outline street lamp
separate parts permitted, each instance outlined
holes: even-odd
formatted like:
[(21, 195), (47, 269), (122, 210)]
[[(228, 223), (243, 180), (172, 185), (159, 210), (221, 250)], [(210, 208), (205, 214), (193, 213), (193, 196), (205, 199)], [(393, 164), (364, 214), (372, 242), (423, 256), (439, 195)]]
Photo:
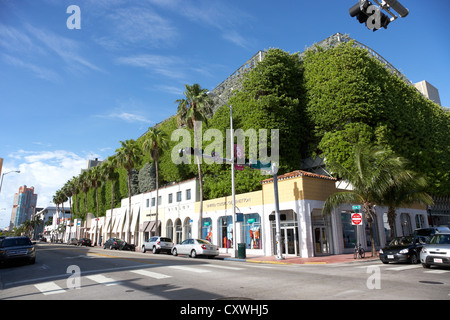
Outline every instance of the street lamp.
[(234, 136), (233, 123), (232, 106), (227, 104), (223, 99), (218, 96), (210, 91), (208, 91), (206, 95), (211, 95), (217, 97), (220, 101), (229, 107), (230, 111), (230, 134), (231, 140), (230, 138), (231, 154), (231, 164), (232, 198), (232, 204), (233, 226), (233, 252), (234, 256), (232, 257), (237, 257), (237, 248), (236, 239), (237, 235), (236, 228), (236, 216), (235, 193), (235, 174), (234, 169), (235, 171), (234, 162)]
[(3, 179), (4, 175), (15, 172), (16, 173), (20, 173), (20, 171), (18, 170), (16, 171), (10, 171), (2, 174), (2, 176), (0, 184), (0, 193), (1, 191), (2, 186), (3, 182)]

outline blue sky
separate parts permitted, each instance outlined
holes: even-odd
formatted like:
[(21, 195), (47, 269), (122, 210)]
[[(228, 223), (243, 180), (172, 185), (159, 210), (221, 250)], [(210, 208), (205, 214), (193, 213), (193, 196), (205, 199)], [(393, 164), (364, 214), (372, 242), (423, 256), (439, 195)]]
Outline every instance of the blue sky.
[[(136, 139), (150, 127), (176, 113), (175, 99), (181, 99), (185, 84), (200, 83), (203, 88), (213, 89), (261, 49), (278, 48), (291, 52), (297, 52), (338, 32), (347, 34), (378, 52), (413, 82), (426, 80), (439, 89), (442, 104), (450, 107), (450, 61), (449, 22), (450, 2), (446, 0), (401, 0), (402, 4), (410, 10), (410, 14), (391, 23), (388, 28), (373, 32), (349, 16), (348, 10), (357, 0), (288, 1), (248, 0), (70, 0), (0, 0), (0, 157), (4, 158), (3, 172), (20, 169), (20, 174), (12, 173), (5, 176), (0, 196), (0, 228), (9, 223), (14, 194), (21, 185), (34, 186), (38, 197), (38, 206), (49, 206), (53, 195), (70, 177), (78, 175), (90, 157), (103, 159), (115, 153), (120, 140)], [(81, 13), (81, 29), (69, 29), (66, 23), (71, 14), (66, 12), (69, 5), (78, 5)]]

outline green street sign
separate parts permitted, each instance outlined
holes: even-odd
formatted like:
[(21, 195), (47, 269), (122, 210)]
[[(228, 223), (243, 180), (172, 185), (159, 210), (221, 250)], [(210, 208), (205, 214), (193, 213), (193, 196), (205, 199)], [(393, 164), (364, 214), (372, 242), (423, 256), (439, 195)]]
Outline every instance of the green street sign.
[(272, 164), (271, 163), (271, 162), (264, 163), (258, 160), (257, 161), (256, 163), (251, 163), (250, 166), (253, 169), (270, 169)]

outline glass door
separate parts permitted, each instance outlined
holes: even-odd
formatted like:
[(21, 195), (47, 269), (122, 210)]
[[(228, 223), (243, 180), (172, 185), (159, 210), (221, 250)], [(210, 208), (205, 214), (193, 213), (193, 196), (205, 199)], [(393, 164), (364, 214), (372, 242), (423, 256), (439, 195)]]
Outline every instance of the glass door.
[(329, 248), (329, 246), (327, 234), (327, 227), (323, 226), (317, 226), (315, 227), (314, 228), (314, 245), (315, 255), (325, 255), (330, 253)]

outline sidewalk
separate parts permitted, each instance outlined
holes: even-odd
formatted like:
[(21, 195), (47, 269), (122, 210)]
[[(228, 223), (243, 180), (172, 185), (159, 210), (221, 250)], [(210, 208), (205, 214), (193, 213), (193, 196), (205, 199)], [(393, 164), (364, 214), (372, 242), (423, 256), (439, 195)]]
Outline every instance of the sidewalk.
[(256, 263), (281, 264), (322, 264), (345, 263), (365, 262), (370, 261), (379, 261), (378, 255), (374, 257), (371, 256), (371, 253), (366, 253), (366, 257), (363, 259), (354, 259), (354, 254), (344, 254), (321, 256), (319, 257), (303, 258), (296, 256), (288, 256), (284, 255), (284, 260), (279, 260), (274, 256), (261, 256), (247, 255), (245, 259), (234, 258), (229, 254), (221, 254), (214, 259), (219, 259), (236, 261)]

